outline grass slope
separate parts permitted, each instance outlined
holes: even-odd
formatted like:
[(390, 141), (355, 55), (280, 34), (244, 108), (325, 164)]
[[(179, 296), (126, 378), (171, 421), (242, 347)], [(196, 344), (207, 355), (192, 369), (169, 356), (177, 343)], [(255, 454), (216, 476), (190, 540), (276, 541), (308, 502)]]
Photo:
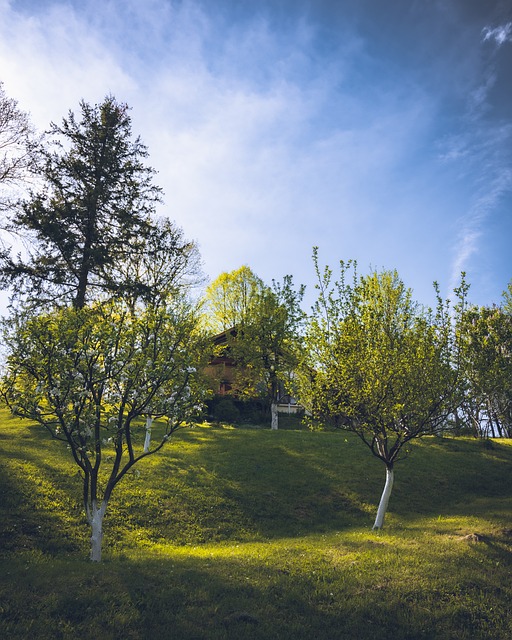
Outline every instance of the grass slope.
[(51, 440), (39, 427), (12, 418), (0, 410), (0, 638), (49, 638), (217, 640), (253, 638), (270, 640), (403, 639), (502, 639), (512, 637), (511, 553), (512, 549), (512, 441), (501, 441), (490, 448), (466, 439), (426, 439), (414, 445), (411, 456), (396, 466), (396, 482), (384, 531), (370, 531), (384, 479), (384, 467), (354, 438), (342, 432), (280, 431), (202, 427), (180, 432), (164, 452), (146, 460), (115, 490), (105, 521), (104, 561), (100, 566), (88, 562), (88, 533), (80, 503), (80, 480), (64, 445)]

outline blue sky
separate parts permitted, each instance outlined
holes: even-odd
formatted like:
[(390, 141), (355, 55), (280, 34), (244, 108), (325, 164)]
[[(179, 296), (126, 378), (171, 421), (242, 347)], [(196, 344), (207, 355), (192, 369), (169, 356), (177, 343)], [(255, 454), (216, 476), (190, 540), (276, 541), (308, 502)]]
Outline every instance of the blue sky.
[(78, 107), (80, 98), (96, 104), (109, 92), (132, 107), (133, 129), (149, 147), (150, 163), (159, 171), (157, 181), (165, 190), (165, 206), (160, 210), (182, 226), (187, 236), (198, 241), (208, 277), (248, 264), (266, 282), (289, 273), (313, 290), (312, 247), (318, 244), (322, 261), (335, 267), (339, 259), (357, 258), (360, 270), (395, 267), (420, 302), (433, 303), (432, 282), (437, 279), (445, 296), (457, 282), (462, 269), (471, 283), (471, 300), (479, 305), (499, 302), (512, 273), (512, 0), (171, 0), (0, 0), (0, 77), (9, 96), (15, 97), (41, 130)]

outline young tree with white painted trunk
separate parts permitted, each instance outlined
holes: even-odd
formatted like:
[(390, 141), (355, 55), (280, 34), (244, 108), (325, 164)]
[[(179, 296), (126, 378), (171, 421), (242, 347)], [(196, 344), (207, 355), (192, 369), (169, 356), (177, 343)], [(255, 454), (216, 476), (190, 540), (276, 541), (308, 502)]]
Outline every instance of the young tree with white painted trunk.
[[(2, 397), (15, 414), (33, 420), (46, 428), (54, 438), (66, 443), (81, 474), (83, 503), (87, 521), (91, 528), (91, 560), (100, 562), (104, 517), (114, 488), (139, 461), (161, 449), (176, 430), (184, 426), (200, 410), (204, 392), (199, 373), (205, 351), (194, 310), (182, 303), (164, 308), (147, 307), (136, 314), (123, 303), (111, 301), (86, 306), (81, 309), (65, 308), (37, 315), (15, 316), (3, 327), (8, 356), (1, 387)], [(143, 419), (146, 415), (165, 416), (154, 431), (158, 436), (151, 446), (144, 446), (146, 431)]]
[(278, 406), (282, 393), (288, 382), (288, 394), (290, 390), (290, 375), (298, 365), (300, 346), (299, 337), (304, 318), (300, 305), (304, 292), (304, 285), (295, 290), (291, 276), (285, 276), (282, 284), (273, 281), (272, 287), (263, 286), (253, 299), (249, 316), (244, 328), (238, 348), (238, 356), (243, 363), (252, 368), (256, 378), (264, 383), (270, 405), (272, 430), (278, 429), (279, 421)]
[(382, 528), (393, 485), (395, 464), (407, 454), (407, 443), (416, 438), (437, 433), (443, 426), (454, 408), (457, 385), (457, 371), (452, 362), (454, 333), (447, 304), (438, 299), (437, 313), (423, 309), (412, 300), (411, 291), (405, 287), (395, 271), (373, 272), (363, 277), (358, 277), (355, 262), (341, 263), (339, 280), (334, 281), (330, 268), (320, 271), (316, 249), (314, 255), (319, 294), (309, 325), (306, 338), (307, 354), (299, 378), (300, 400), (317, 420), (329, 422), (355, 433), (386, 466), (386, 480), (374, 525), (376, 529)]

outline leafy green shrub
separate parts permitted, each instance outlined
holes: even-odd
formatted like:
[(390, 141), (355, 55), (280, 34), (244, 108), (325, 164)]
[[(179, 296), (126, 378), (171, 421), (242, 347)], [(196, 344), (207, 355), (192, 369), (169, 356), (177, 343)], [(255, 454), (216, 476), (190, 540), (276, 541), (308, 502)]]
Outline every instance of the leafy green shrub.
[(214, 398), (214, 400), (210, 406), (211, 415), (215, 421), (234, 423), (240, 421), (240, 412), (232, 398), (225, 396)]

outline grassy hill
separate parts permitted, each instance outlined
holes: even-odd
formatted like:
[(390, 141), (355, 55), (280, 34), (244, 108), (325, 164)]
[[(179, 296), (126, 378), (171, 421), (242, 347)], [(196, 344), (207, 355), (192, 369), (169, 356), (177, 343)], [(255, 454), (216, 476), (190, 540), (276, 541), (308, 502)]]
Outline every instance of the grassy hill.
[(178, 433), (165, 451), (146, 460), (115, 490), (105, 521), (104, 563), (98, 565), (88, 562), (89, 534), (80, 503), (80, 481), (67, 449), (36, 426), (10, 417), (0, 410), (0, 638), (38, 638), (218, 640), (253, 638), (269, 640), (404, 639), (503, 639), (512, 637), (512, 441), (495, 442), (491, 449), (469, 439), (426, 439), (413, 445), (411, 455), (396, 466), (396, 482), (384, 531), (370, 530), (384, 481), (385, 469), (358, 440), (343, 432), (278, 431), (204, 426)]

